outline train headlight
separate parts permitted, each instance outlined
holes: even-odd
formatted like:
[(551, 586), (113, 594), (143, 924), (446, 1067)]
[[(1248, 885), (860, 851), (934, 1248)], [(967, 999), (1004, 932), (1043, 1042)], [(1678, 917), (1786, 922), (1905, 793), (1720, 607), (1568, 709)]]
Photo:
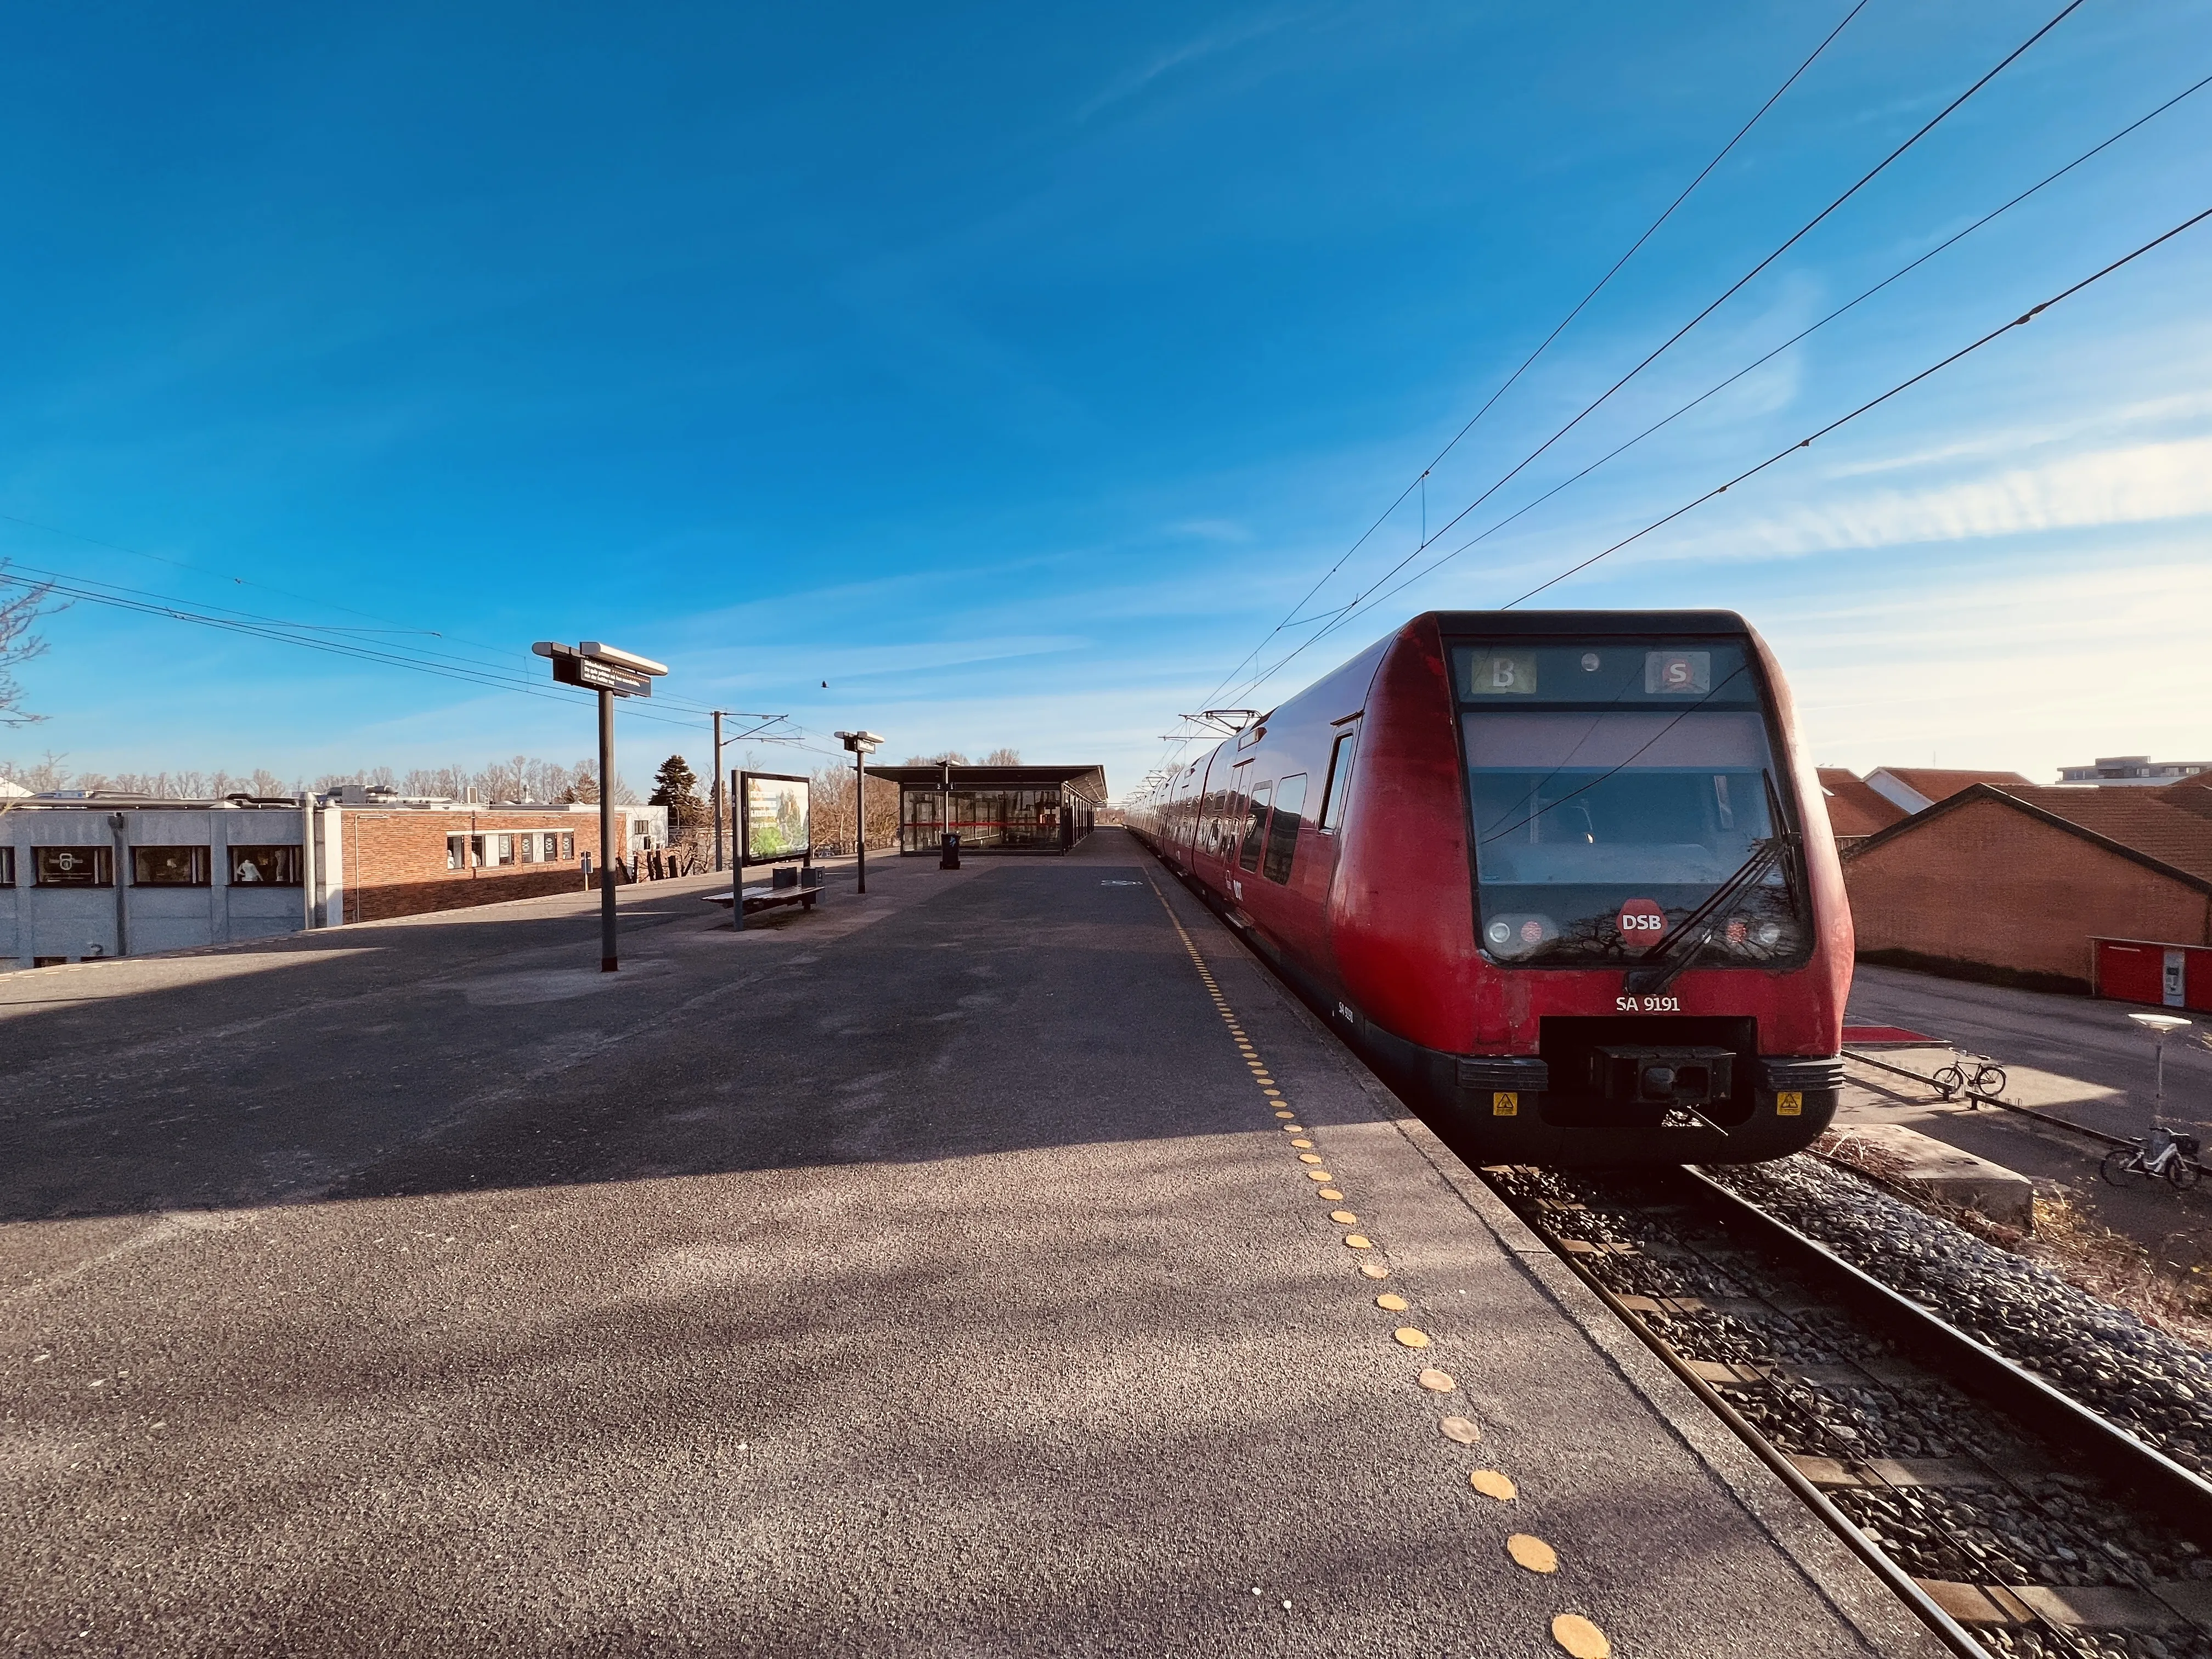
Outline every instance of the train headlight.
[(1556, 940), (1559, 934), (1556, 923), (1547, 915), (1526, 914), (1510, 914), (1494, 917), (1485, 925), (1482, 937), (1486, 950), (1494, 957), (1510, 962), (1534, 956)]
[(1783, 940), (1784, 930), (1780, 923), (1771, 921), (1759, 923), (1753, 932), (1753, 937), (1759, 946), (1765, 949), (1772, 950), (1778, 947)]

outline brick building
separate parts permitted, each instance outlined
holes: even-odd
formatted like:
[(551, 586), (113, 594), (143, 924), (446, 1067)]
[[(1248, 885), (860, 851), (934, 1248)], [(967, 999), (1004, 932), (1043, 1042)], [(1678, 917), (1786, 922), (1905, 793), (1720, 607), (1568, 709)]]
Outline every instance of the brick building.
[[(396, 803), (326, 809), (318, 837), (324, 848), (325, 925), (388, 919), (584, 889), (583, 859), (600, 866), (597, 807), (428, 805)], [(627, 861), (639, 848), (653, 846), (660, 808), (617, 808), (617, 858)]]
[(2200, 778), (2159, 790), (1971, 786), (1867, 838), (1844, 867), (1862, 958), (2035, 988), (2087, 992), (2095, 980), (2093, 938), (2151, 941), (2179, 946), (2212, 945), (2212, 783)]

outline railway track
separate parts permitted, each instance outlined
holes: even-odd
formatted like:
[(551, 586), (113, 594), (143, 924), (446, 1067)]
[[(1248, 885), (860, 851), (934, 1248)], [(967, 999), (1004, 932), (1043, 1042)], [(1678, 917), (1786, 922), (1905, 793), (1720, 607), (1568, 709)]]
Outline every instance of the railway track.
[[(1962, 1656), (2051, 1656), (2053, 1659), (2212, 1659), (2212, 1486), (2153, 1441), (2196, 1461), (2196, 1442), (2161, 1433), (2175, 1403), (2186, 1413), (2197, 1393), (2185, 1381), (2160, 1378), (2158, 1409), (2118, 1423), (1723, 1184), (1767, 1182), (1767, 1172), (1553, 1170), (1513, 1167), (1485, 1170), (1500, 1196), (1907, 1602), (1950, 1650)], [(2112, 1354), (2082, 1358), (2124, 1394)], [(1972, 1311), (1986, 1296), (1968, 1285), (1963, 1319), (1996, 1324), (1996, 1316)]]

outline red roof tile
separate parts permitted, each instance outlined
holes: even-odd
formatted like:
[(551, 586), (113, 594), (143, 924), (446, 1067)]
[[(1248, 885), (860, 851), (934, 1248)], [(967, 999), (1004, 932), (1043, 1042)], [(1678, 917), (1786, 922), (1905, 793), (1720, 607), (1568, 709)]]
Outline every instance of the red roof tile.
[(1879, 794), (1855, 774), (1844, 769), (1817, 769), (1817, 775), (1823, 792), (1832, 831), (1838, 837), (1870, 835), (1907, 816), (1902, 808)]
[(2010, 792), (2035, 787), (2033, 781), (2015, 772), (1889, 767), (1879, 769), (1934, 803), (1977, 784), (1988, 784)]
[(2201, 815), (2162, 798), (2168, 791), (2134, 788), (2033, 787), (2004, 790), (2004, 793), (2179, 870), (2201, 878), (2212, 878), (2212, 810)]

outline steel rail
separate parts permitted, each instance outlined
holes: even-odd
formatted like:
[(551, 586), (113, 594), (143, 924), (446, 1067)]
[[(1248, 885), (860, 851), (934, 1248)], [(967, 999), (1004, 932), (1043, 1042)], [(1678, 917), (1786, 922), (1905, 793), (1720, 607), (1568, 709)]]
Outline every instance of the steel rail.
[[(1986, 1104), (2065, 1130), (2111, 1148), (2138, 1146), (2140, 1142), (2118, 1136), (2041, 1111), (1963, 1088), (1958, 1092), (1978, 1104)], [(1845, 1049), (1840, 1051), (1844, 1058), (1906, 1077), (1942, 1091), (1942, 1085), (1931, 1076), (1859, 1053)], [(2184, 1159), (2202, 1176), (2212, 1172), (2202, 1163), (2194, 1159)]]
[(2002, 1410), (2069, 1449), (2090, 1455), (2106, 1480), (2168, 1522), (2201, 1549), (2212, 1551), (2212, 1484), (1934, 1312), (1692, 1168), (1683, 1174), (1708, 1201), (1873, 1322), (1906, 1351), (1960, 1384), (1970, 1395)]
[[(1778, 1449), (1693, 1369), (1681, 1353), (1620, 1300), (1617, 1295), (1556, 1241), (1547, 1229), (1532, 1228), (1561, 1262), (1637, 1337), (1764, 1463), (1929, 1631), (1957, 1659), (1990, 1659), (1990, 1652), (1937, 1603), (1910, 1574), (1867, 1538), (1860, 1526), (1848, 1516)], [(1520, 1213), (1510, 1197), (1501, 1191), (1498, 1195)]]

